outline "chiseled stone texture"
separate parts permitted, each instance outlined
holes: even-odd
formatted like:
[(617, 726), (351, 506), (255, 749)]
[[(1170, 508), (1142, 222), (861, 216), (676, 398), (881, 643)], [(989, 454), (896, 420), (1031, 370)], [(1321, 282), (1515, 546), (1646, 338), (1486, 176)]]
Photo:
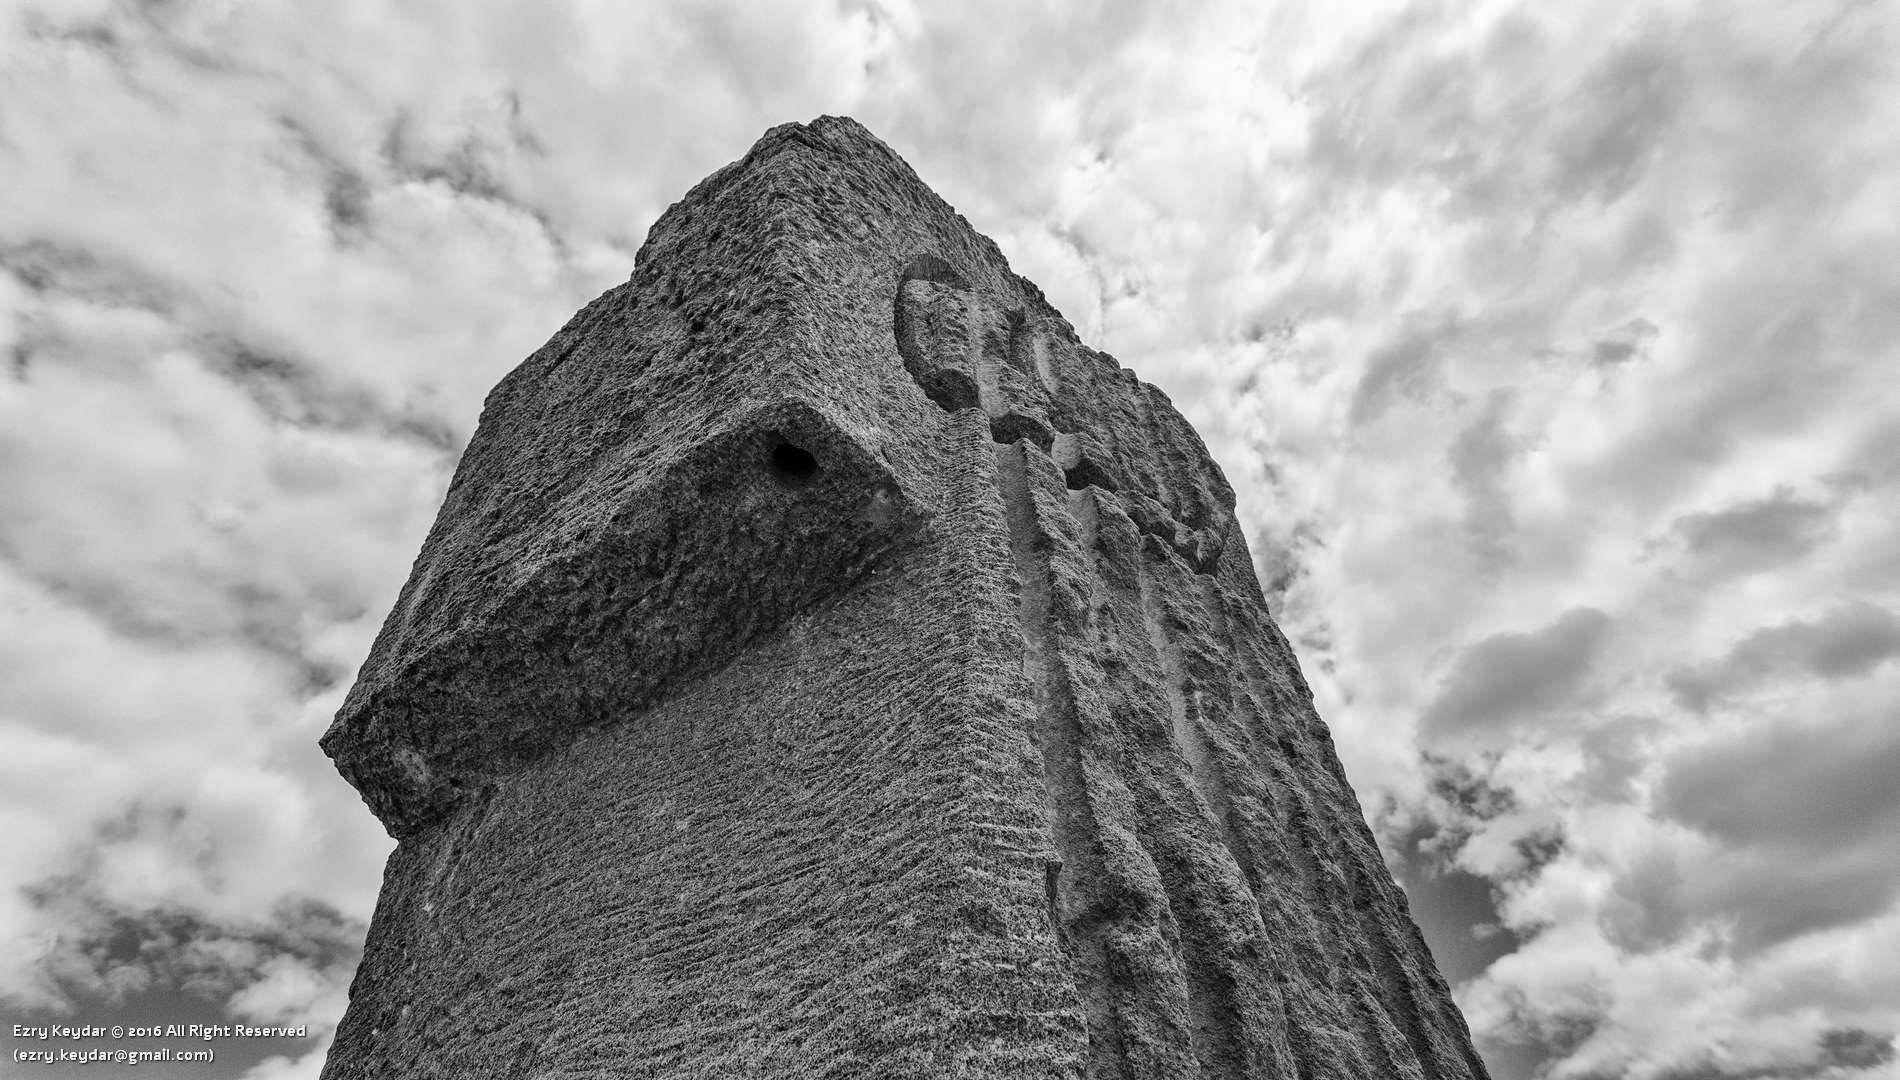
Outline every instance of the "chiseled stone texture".
[(1220, 471), (1166, 397), (1078, 338), (1038, 291), (880, 141), (849, 119), (782, 126), (695, 188), (655, 224), (631, 280), (591, 304), (494, 390), (412, 574), (323, 746), (399, 841), (325, 1078), (837, 1077), (1094, 1078), (1483, 1078), (1465, 1026), (1377, 850), (1286, 641), (1269, 616)]

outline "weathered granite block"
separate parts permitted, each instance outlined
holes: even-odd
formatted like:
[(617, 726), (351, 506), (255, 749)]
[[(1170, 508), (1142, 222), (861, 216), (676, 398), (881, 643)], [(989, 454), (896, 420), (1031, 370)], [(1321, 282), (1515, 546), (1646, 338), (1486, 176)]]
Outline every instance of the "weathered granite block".
[(1464, 1024), (1373, 842), (1287, 643), (1269, 617), (1220, 471), (1166, 397), (1084, 344), (1037, 290), (883, 144), (850, 119), (774, 128), (744, 158), (701, 183), (654, 225), (632, 279), (594, 302), (495, 389), (409, 581), (323, 745), (399, 841), (325, 1077), (962, 1077), (1483, 1078)]

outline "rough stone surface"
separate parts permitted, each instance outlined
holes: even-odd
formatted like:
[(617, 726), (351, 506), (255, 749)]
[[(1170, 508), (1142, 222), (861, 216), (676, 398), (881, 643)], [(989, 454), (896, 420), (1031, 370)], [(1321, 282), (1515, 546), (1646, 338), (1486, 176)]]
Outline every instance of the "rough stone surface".
[(1078, 338), (1036, 289), (882, 143), (850, 119), (780, 126), (670, 209), (653, 228), (630, 281), (595, 300), (494, 390), (412, 574), (323, 746), (399, 841), (324, 1077), (699, 1077), (1484, 1078), (1465, 1026), (1377, 850), (1287, 643), (1269, 616), (1219, 468), (1166, 397)]

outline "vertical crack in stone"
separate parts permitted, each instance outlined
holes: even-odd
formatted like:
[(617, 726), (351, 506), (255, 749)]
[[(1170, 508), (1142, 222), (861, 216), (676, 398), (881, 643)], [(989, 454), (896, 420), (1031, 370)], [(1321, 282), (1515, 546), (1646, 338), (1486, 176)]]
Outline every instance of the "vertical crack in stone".
[(1127, 395), (1133, 422), (1133, 429), (1139, 444), (1150, 452), (1134, 458), (1144, 473), (1142, 488), (1161, 506), (1173, 510), (1175, 519), (1181, 518), (1179, 498), (1175, 488), (1169, 442), (1157, 423), (1148, 389), (1130, 371), (1127, 378), (1134, 383)]
[(1011, 397), (1003, 386), (1003, 369), (1007, 363), (1012, 329), (1001, 313), (980, 302), (972, 295), (967, 298), (966, 317), (970, 335), (968, 346), (970, 359), (976, 375), (980, 402), (987, 416), (993, 419), (1005, 415), (1011, 407)]
[(1158, 593), (1159, 588), (1153, 563), (1160, 559), (1156, 554), (1144, 551), (1139, 582), (1142, 611), (1146, 628), (1163, 676), (1162, 684), (1168, 704), (1173, 736), (1192, 778), (1194, 789), (1215, 824), (1222, 841), (1248, 880), (1253, 873), (1246, 850), (1234, 833), (1231, 825), (1232, 807), (1216, 765), (1211, 760), (1205, 733), (1200, 729), (1204, 712), (1201, 688), (1190, 686), (1179, 648), (1167, 630), (1168, 614)]
[[(1200, 730), (1200, 690), (1189, 687), (1178, 646), (1171, 639), (1156, 574), (1166, 572), (1165, 557), (1145, 542), (1137, 566), (1136, 590), (1143, 622), (1161, 675), (1160, 688), (1165, 698), (1173, 743), (1187, 771), (1192, 790), (1229, 857), (1233, 859), (1249, 905), (1259, 904), (1247, 880), (1251, 877), (1250, 859), (1230, 827), (1231, 805)], [(1198, 1054), (1206, 1077), (1243, 1077), (1249, 1057), (1264, 1056), (1250, 1051), (1235, 993), (1233, 965), (1238, 957), (1194, 955), (1208, 950), (1198, 941), (1183, 958), (1194, 1007)]]
[[(1315, 771), (1326, 766), (1307, 759), (1299, 747), (1307, 740), (1303, 724), (1295, 724), (1294, 692), (1270, 676), (1260, 650), (1269, 638), (1257, 628), (1242, 622), (1227, 638), (1233, 645), (1243, 685), (1249, 688), (1260, 726), (1271, 736), (1262, 764), (1273, 781), (1278, 820), (1294, 870), (1302, 886), (1301, 899), (1308, 915), (1324, 914), (1317, 922), (1328, 963), (1321, 982), (1330, 991), (1319, 999), (1343, 1002), (1350, 1011), (1337, 1018), (1354, 1032), (1361, 1053), (1375, 1053), (1382, 1059), (1376, 1066), (1383, 1075), (1422, 1077), (1419, 1059), (1388, 1014), (1373, 963), (1362, 940), (1365, 928), (1351, 896), (1352, 877), (1357, 873), (1354, 857), (1341, 837), (1316, 825), (1316, 813), (1334, 821), (1332, 800), (1326, 798), (1329, 778)], [(1229, 610), (1226, 619), (1231, 628), (1236, 622)], [(1348, 937), (1347, 928), (1360, 931)]]
[(1041, 754), (1051, 836), (1059, 863), (1048, 870), (1047, 885), (1053, 923), (1072, 964), (1075, 985), (1088, 1028), (1090, 1058), (1086, 1075), (1092, 1080), (1131, 1080), (1106, 941), (1107, 921), (1088, 910), (1075, 911), (1085, 901), (1089, 883), (1101, 883), (1106, 875), (1091, 821), (1094, 809), (1080, 758), (1079, 738), (1073, 706), (1050, 657), (1049, 638), (1052, 596), (1051, 567), (1028, 470), (1027, 444), (996, 445), (997, 468), (1020, 590), (1020, 615), (1025, 651), (1025, 673), (1031, 677), (1035, 695), (1035, 727), (1031, 738)]
[[(1261, 953), (1267, 934), (1242, 856), (1209, 803), (1210, 784), (1218, 783), (1192, 718), (1178, 648), (1169, 638), (1163, 608), (1193, 602), (1196, 576), (1160, 538), (1145, 534), (1120, 508), (1118, 498), (1088, 491), (1079, 495), (1097, 507), (1094, 550), (1098, 580), (1102, 583), (1101, 633), (1095, 646), (1104, 663), (1118, 663), (1118, 738), (1131, 752), (1121, 759), (1131, 789), (1138, 792), (1140, 840), (1156, 864), (1177, 941), (1177, 961), (1187, 995), (1192, 1049), (1203, 1076), (1226, 1077), (1293, 1074), (1292, 1056), (1284, 1042), (1286, 1015), (1278, 990), (1262, 978)], [(1186, 599), (1163, 600), (1161, 582), (1174, 580)], [(1228, 811), (1226, 796), (1216, 792), (1211, 801)]]
[(1230, 616), (1227, 597), (1217, 579), (1201, 578), (1203, 605), (1221, 650), (1231, 689), (1232, 734), (1250, 771), (1248, 799), (1266, 817), (1235, 824), (1234, 835), (1252, 859), (1249, 875), (1262, 919), (1276, 945), (1277, 972), (1289, 1052), (1303, 1080), (1326, 1080), (1367, 1075), (1369, 1068), (1328, 990), (1336, 964), (1315, 911), (1315, 896), (1321, 887), (1318, 868), (1302, 837), (1289, 834), (1286, 786), (1275, 769), (1268, 710), (1261, 700), (1262, 684), (1243, 656), (1238, 636), (1247, 632)]

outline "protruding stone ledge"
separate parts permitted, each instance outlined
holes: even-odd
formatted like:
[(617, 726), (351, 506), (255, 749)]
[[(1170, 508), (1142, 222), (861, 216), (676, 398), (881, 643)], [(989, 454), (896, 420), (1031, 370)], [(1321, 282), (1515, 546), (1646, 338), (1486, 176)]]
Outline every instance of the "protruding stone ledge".
[[(451, 626), (403, 626), (393, 621), (321, 744), (394, 836), (412, 833), (453, 804), (465, 789), (507, 774), (586, 730), (627, 720), (679, 682), (715, 669), (754, 638), (851, 584), (923, 526), (931, 511), (908, 494), (878, 455), (819, 410), (790, 399), (748, 409), (625, 492), (610, 513), (531, 573), (490, 586), (499, 594)], [(456, 570), (418, 566), (412, 591)]]

